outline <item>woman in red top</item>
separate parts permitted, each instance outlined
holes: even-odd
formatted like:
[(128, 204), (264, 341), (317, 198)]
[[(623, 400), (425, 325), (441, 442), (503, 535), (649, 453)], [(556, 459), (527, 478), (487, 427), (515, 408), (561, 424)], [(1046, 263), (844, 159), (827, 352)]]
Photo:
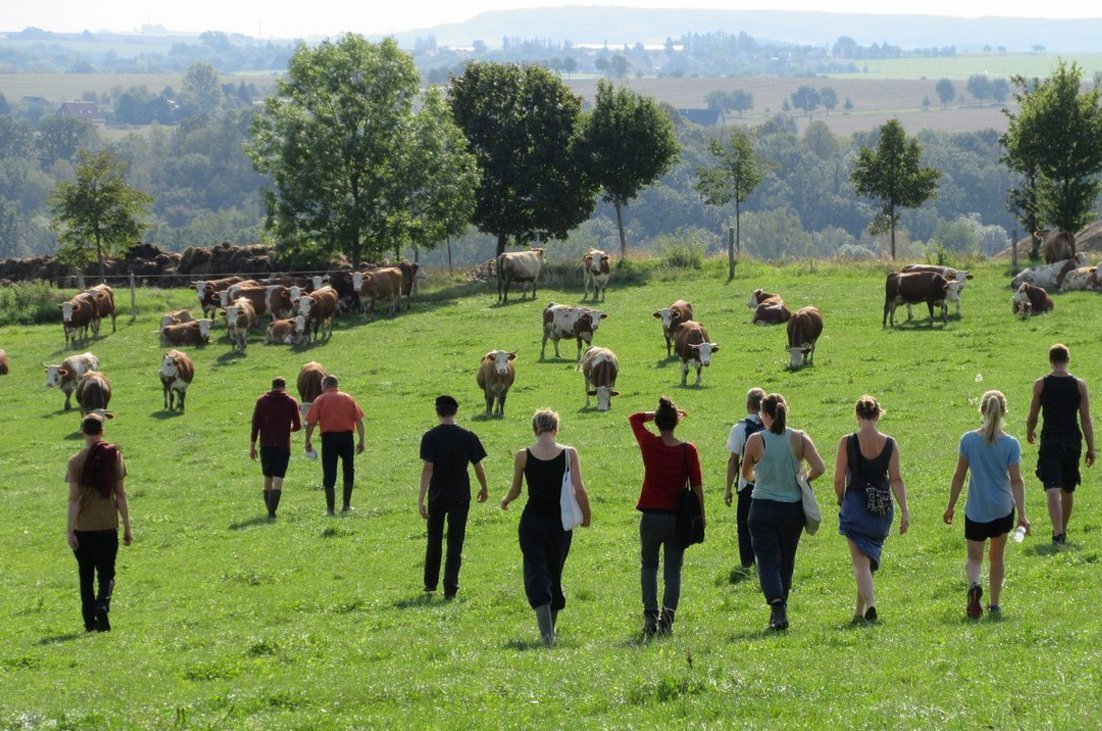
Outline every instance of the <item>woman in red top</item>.
[[(700, 465), (696, 448), (693, 444), (681, 441), (674, 436), (674, 431), (680, 419), (686, 416), (670, 399), (662, 397), (655, 412), (634, 412), (628, 418), (641, 451), (645, 469), (642, 491), (636, 507), (642, 514), (640, 522), (642, 596), (645, 622), (643, 632), (645, 638), (670, 634), (679, 600), (683, 551), (676, 545), (676, 518), (679, 491), (689, 482), (700, 501), (703, 521), (703, 497)], [(660, 613), (657, 601), (657, 576), (660, 546), (663, 550), (664, 578), (663, 605)], [(655, 435), (645, 427), (645, 423), (652, 420), (658, 425), (659, 434)]]

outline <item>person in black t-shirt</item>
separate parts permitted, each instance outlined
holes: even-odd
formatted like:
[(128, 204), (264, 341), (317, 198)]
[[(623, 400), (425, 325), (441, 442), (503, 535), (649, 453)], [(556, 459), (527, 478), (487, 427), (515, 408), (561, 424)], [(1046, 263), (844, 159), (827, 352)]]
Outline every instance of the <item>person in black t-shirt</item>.
[(452, 396), (442, 395), (434, 401), (439, 424), (422, 436), (420, 456), (424, 463), (420, 481), (419, 512), (427, 522), (427, 543), (424, 574), (424, 588), (426, 592), (436, 591), (439, 578), (445, 518), (448, 524), (447, 552), (444, 570), (444, 597), (452, 600), (457, 593), (462, 550), (471, 495), (468, 464), (472, 464), (481, 487), (477, 495), (478, 503), (488, 499), (488, 482), (481, 462), (487, 455), (476, 434), (454, 423), (459, 404)]
[(1074, 492), (1081, 479), (1079, 468), (1079, 459), (1084, 439), (1087, 447), (1083, 463), (1088, 467), (1093, 465), (1095, 458), (1094, 437), (1086, 382), (1069, 373), (1070, 351), (1065, 345), (1057, 344), (1049, 349), (1050, 374), (1036, 380), (1033, 386), (1032, 400), (1026, 424), (1028, 443), (1036, 443), (1035, 431), (1039, 414), (1043, 416), (1043, 426), (1041, 431), (1036, 473), (1046, 492), (1047, 505), (1052, 525), (1053, 543), (1059, 545), (1065, 544), (1068, 523), (1073, 508)]

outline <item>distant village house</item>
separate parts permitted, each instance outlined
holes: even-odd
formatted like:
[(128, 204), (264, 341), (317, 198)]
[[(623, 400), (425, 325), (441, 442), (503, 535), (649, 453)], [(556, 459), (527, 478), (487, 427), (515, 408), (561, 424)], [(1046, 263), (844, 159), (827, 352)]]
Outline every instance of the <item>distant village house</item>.
[(106, 120), (101, 113), (96, 102), (90, 101), (67, 101), (61, 104), (60, 113), (66, 117), (85, 121), (96, 125), (103, 126), (106, 124)]

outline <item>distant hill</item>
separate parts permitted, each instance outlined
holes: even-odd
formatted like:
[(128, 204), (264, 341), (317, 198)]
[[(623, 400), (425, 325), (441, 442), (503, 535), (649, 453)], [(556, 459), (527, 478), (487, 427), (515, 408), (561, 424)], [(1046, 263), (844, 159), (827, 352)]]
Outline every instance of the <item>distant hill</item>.
[(687, 33), (743, 32), (754, 37), (802, 45), (831, 46), (840, 36), (849, 36), (862, 45), (887, 42), (905, 49), (955, 46), (960, 50), (1004, 46), (1010, 51), (1027, 51), (1042, 45), (1049, 53), (1096, 51), (1102, 32), (1102, 18), (1055, 20), (995, 17), (968, 19), (942, 16), (849, 14), (824, 12), (648, 9), (594, 6), (590, 7), (556, 7), (486, 12), (461, 23), (428, 26), (395, 35), (403, 45), (410, 45), (418, 37), (434, 35), (439, 45), (466, 46), (476, 39), (498, 48), (504, 37), (535, 38), (577, 44), (607, 43), (611, 47), (638, 43), (659, 44)]

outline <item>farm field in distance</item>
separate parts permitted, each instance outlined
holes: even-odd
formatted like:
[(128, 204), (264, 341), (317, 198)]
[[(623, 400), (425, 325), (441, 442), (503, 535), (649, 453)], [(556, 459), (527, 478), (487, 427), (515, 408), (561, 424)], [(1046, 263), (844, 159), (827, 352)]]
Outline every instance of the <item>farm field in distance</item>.
[[(681, 271), (635, 260), (614, 273), (594, 342), (617, 352), (622, 367), (611, 412), (587, 411), (573, 342), (561, 342), (562, 359), (539, 360), (541, 310), (548, 302), (579, 303), (582, 283), (555, 283), (532, 299), (497, 306), (495, 293), (437, 283), (398, 318), (340, 320), (329, 342), (301, 349), (267, 346), (254, 334), (245, 357), (231, 355), (221, 325), (206, 348), (189, 349), (198, 369), (182, 416), (162, 412), (157, 323), (163, 311), (195, 305), (190, 291), (139, 290), (137, 321), (129, 321), (129, 295), (119, 292), (119, 331), (73, 351), (64, 349), (60, 324), (0, 327), (13, 372), (0, 380), (5, 415), (0, 545), (0, 727), (33, 729), (356, 728), (766, 727), (1079, 728), (1095, 726), (1101, 691), (1097, 569), (1102, 553), (1099, 468), (1085, 472), (1066, 549), (1052, 550), (1041, 488), (1032, 474), (1037, 450), (1024, 440), (1031, 381), (1045, 372), (1047, 348), (1059, 340), (1071, 347), (1073, 372), (1102, 390), (1102, 354), (1095, 331), (1102, 295), (1090, 291), (1059, 294), (1054, 312), (1022, 323), (1012, 317), (1005, 263), (976, 263), (959, 318), (928, 326), (921, 306), (916, 323), (881, 329), (885, 263), (805, 262), (776, 267), (745, 261), (728, 284), (725, 261), (708, 260), (701, 271)], [(808, 430), (829, 468), (815, 486), (826, 519), (818, 534), (801, 539), (786, 634), (766, 633), (768, 614), (755, 579), (736, 581), (735, 509), (723, 505), (726, 437), (752, 385), (787, 396), (792, 426)], [(125, 451), (135, 544), (121, 548), (110, 635), (82, 633), (75, 563), (65, 542), (65, 459), (79, 448), (77, 412), (64, 413), (60, 392), (45, 388), (41, 365), (84, 350), (95, 352), (115, 387), (107, 436)], [(637, 499), (644, 470), (625, 416), (653, 406), (666, 393), (690, 414), (678, 432), (701, 450), (708, 523), (707, 542), (688, 550), (674, 637), (641, 644)], [(298, 433), (278, 521), (265, 522), (259, 468), (247, 458), (252, 403), (279, 373), (291, 380), (310, 359), (323, 363), (366, 410), (366, 440), (350, 517), (324, 518), (319, 465), (304, 458)], [(1010, 432), (1021, 440), (1032, 537), (1008, 547), (1002, 621), (965, 621), (963, 506), (953, 527), (941, 523), (960, 434), (979, 425), (978, 398), (993, 387), (1008, 395)], [(543, 405), (560, 411), (560, 440), (578, 447), (594, 516), (592, 528), (577, 530), (565, 572), (566, 601), (557, 648), (543, 650), (523, 590), (516, 529), (523, 501), (502, 512), (496, 505), (509, 486), (513, 452), (531, 442), (530, 414)], [(853, 403), (867, 391), (887, 409), (881, 428), (898, 440), (911, 506), (911, 530), (888, 538), (877, 586), (880, 625), (850, 626), (855, 590), (845, 541), (838, 535), (831, 480), (838, 439), (854, 429)], [(436, 423), (431, 401), (442, 392), (458, 397), (460, 422), (476, 431), (488, 451), (489, 503), (472, 505), (459, 596), (453, 603), (421, 592), (425, 525), (417, 513), (419, 435)], [(813, 368), (788, 373), (785, 329), (751, 326), (747, 298), (756, 286), (782, 294), (790, 306), (817, 305), (826, 319)], [(678, 298), (688, 299), (719, 348), (699, 387), (682, 388), (652, 312)], [(474, 376), (481, 355), (494, 348), (517, 350), (517, 377), (502, 419), (486, 419)]]

